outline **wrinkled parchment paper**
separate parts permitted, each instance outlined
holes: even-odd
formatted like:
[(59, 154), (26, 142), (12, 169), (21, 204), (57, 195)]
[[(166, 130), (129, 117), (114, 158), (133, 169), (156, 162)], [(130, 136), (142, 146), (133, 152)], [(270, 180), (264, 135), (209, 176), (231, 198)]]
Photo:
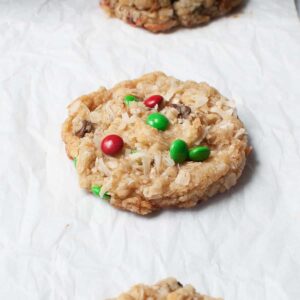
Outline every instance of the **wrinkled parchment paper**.
[[(0, 299), (19, 300), (34, 299), (77, 300), (104, 299), (118, 294), (136, 282), (152, 283), (167, 276), (174, 276), (184, 283), (191, 283), (204, 293), (223, 297), (227, 300), (300, 299), (300, 28), (293, 0), (250, 0), (231, 16), (216, 21), (207, 26), (191, 29), (180, 29), (170, 34), (153, 34), (129, 26), (116, 19), (110, 19), (99, 9), (97, 1), (75, 0), (0, 0), (0, 267)], [(239, 114), (248, 129), (251, 143), (255, 150), (249, 159), (244, 174), (236, 187), (208, 203), (191, 210), (170, 210), (148, 217), (141, 217), (117, 210), (79, 189), (73, 163), (67, 159), (60, 136), (61, 123), (66, 118), (66, 105), (76, 97), (95, 90), (101, 85), (110, 86), (119, 81), (136, 77), (154, 70), (161, 70), (180, 79), (206, 81), (236, 102)]]

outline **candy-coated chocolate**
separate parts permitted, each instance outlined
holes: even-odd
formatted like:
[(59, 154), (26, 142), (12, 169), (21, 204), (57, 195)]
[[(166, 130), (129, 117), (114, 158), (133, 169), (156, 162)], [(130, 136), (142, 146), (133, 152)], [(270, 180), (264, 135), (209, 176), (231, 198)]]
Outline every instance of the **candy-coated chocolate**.
[[(100, 196), (101, 191), (101, 187), (97, 185), (93, 185), (91, 189), (91, 193), (92, 191), (93, 195), (97, 196)], [(102, 197), (105, 199), (109, 199), (111, 198), (110, 195), (106, 192)]]
[(206, 160), (210, 155), (210, 149), (208, 147), (204, 146), (197, 146), (199, 147), (195, 147), (189, 150), (189, 158), (190, 160), (200, 162)]
[(124, 144), (123, 140), (120, 136), (113, 134), (111, 135), (109, 135), (104, 138), (101, 143), (101, 149), (104, 154), (112, 156), (115, 155), (122, 150)]
[(173, 141), (170, 147), (170, 155), (173, 160), (177, 163), (183, 163), (188, 157), (188, 147), (185, 141), (178, 139), (174, 141)]
[(124, 101), (127, 106), (130, 105), (131, 102), (137, 102), (138, 100), (136, 96), (132, 95), (127, 95), (124, 97)]
[(168, 128), (169, 124), (169, 120), (163, 115), (159, 113), (151, 113), (147, 118), (147, 119), (146, 123), (151, 126), (159, 130), (164, 131)]
[(143, 101), (144, 105), (150, 108), (154, 108), (155, 106), (160, 104), (163, 100), (163, 97), (159, 95), (155, 95), (151, 96), (145, 100)]
[(76, 169), (77, 166), (77, 163), (78, 159), (76, 156), (73, 160), (73, 163)]
[(136, 149), (131, 149), (130, 153), (133, 154), (138, 152), (138, 150)]

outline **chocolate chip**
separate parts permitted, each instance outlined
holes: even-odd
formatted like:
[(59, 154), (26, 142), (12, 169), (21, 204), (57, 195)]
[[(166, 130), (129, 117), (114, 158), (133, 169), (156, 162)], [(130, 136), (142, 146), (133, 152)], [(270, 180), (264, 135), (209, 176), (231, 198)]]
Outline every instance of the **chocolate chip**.
[(178, 280), (177, 283), (180, 287), (184, 287), (183, 286)]
[(82, 123), (82, 125), (81, 129), (76, 132), (75, 135), (80, 138), (84, 137), (85, 134), (91, 132), (93, 130), (93, 126), (92, 123), (86, 120), (83, 120)]
[(179, 104), (172, 104), (172, 105), (179, 113), (178, 117), (181, 118), (187, 118), (191, 112), (191, 108), (188, 106), (183, 105)]

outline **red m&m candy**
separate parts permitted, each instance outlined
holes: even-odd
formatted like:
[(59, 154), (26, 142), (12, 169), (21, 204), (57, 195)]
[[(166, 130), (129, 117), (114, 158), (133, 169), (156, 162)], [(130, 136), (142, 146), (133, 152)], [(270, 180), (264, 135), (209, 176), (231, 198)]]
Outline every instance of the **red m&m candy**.
[(144, 105), (150, 108), (154, 108), (155, 106), (159, 104), (163, 101), (163, 97), (159, 95), (155, 95), (151, 96), (145, 100), (143, 101)]
[(112, 156), (117, 154), (122, 149), (124, 144), (123, 140), (120, 136), (116, 135), (112, 134), (114, 135), (109, 135), (104, 138), (101, 143), (101, 149), (104, 154)]

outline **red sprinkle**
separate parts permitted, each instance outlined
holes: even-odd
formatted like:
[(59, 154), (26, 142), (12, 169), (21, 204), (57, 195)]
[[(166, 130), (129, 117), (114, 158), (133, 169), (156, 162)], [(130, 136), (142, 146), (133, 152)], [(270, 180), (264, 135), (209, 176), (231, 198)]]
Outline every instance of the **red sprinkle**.
[(101, 143), (101, 149), (104, 154), (112, 156), (117, 154), (123, 147), (124, 143), (122, 138), (120, 136), (116, 135), (112, 134), (114, 135), (109, 135), (104, 138)]
[(150, 108), (154, 108), (157, 105), (163, 101), (163, 97), (159, 95), (154, 95), (152, 96), (151, 96), (145, 100), (143, 101), (144, 105)]

